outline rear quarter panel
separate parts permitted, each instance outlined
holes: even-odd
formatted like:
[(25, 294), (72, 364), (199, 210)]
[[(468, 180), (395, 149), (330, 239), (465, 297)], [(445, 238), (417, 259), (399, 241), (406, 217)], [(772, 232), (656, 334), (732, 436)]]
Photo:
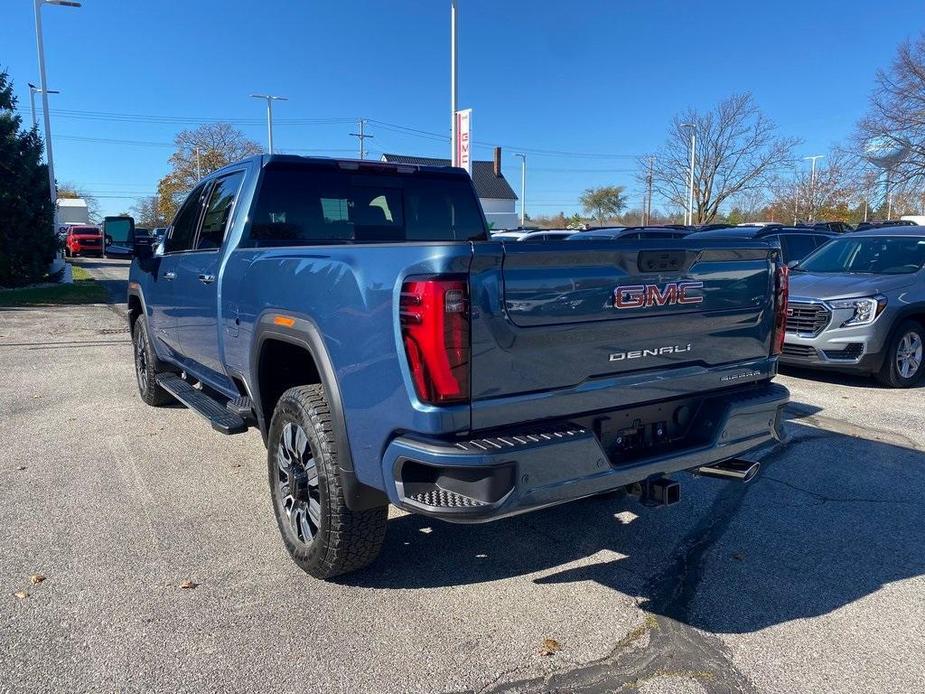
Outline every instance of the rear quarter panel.
[(230, 253), (224, 269), (221, 314), (226, 366), (230, 373), (243, 375), (252, 385), (256, 378), (251, 358), (258, 345), (258, 327), (264, 317), (273, 314), (294, 315), (310, 321), (320, 334), (340, 391), (354, 468), (361, 482), (383, 488), (380, 459), (391, 436), (408, 431), (436, 434), (465, 431), (471, 426), (469, 405), (436, 408), (422, 404), (415, 398), (399, 333), (398, 304), (402, 281), (410, 276), (468, 272), (472, 250), (469, 242), (324, 246), (296, 248), (239, 249)]

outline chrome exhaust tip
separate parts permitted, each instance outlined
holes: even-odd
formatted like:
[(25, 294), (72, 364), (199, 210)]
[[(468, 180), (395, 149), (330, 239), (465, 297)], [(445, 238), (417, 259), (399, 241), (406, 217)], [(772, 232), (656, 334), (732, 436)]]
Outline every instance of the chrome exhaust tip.
[(713, 465), (700, 467), (696, 469), (696, 474), (721, 479), (732, 480), (736, 480), (746, 483), (752, 480), (758, 473), (760, 469), (760, 462), (737, 459), (730, 459)]

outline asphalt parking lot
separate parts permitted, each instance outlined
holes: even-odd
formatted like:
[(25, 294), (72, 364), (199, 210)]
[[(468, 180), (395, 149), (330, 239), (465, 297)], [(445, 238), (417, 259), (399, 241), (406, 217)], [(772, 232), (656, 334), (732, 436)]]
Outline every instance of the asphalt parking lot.
[[(183, 408), (148, 409), (137, 396), (126, 324), (117, 304), (0, 310), (0, 494), (0, 691), (244, 690), (378, 692), (441, 691), (844, 692), (925, 692), (925, 389), (891, 392), (863, 379), (792, 372), (779, 377), (792, 391), (787, 447), (767, 454), (760, 478), (748, 485), (683, 476), (681, 505), (648, 511), (631, 499), (593, 499), (483, 526), (455, 526), (393, 511), (382, 556), (372, 568), (332, 584), (315, 581), (300, 572), (283, 551), (268, 499), (264, 448), (257, 432), (224, 438)], [(115, 297), (124, 296), (125, 262), (78, 260), (105, 283)], [(541, 656), (543, 639), (557, 640), (562, 650)], [(33, 573), (47, 578), (32, 586)]]

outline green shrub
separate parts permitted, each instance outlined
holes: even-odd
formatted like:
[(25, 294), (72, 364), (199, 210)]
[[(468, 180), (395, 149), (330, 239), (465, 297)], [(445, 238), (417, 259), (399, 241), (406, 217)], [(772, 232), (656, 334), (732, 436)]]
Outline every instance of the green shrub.
[(21, 129), (21, 118), (15, 111), (16, 101), (7, 72), (3, 69), (0, 73), (0, 287), (15, 287), (39, 281), (46, 275), (49, 263), (53, 260), (57, 244), (53, 229), (54, 209), (49, 196), (47, 166), (42, 163), (43, 143), (35, 128), (27, 131)]

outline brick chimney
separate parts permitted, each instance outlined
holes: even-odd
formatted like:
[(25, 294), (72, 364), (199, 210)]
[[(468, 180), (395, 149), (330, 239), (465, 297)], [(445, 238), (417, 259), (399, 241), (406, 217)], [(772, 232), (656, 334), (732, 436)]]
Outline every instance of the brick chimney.
[(494, 174), (497, 178), (501, 176), (501, 147), (495, 147), (494, 150), (494, 163), (493, 161)]

